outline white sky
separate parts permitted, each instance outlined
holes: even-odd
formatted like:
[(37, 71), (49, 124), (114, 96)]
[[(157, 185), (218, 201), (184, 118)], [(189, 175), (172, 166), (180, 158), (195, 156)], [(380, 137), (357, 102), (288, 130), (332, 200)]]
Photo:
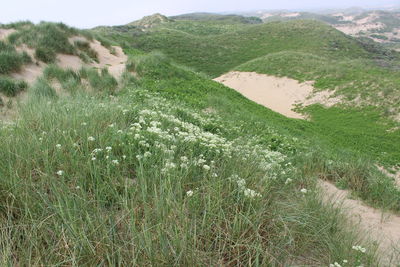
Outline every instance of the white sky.
[(175, 15), (193, 12), (217, 12), (244, 11), (264, 9), (288, 9), (292, 10), (301, 9), (339, 8), (356, 6), (363, 7), (380, 7), (385, 6), (400, 5), (400, 0), (337, 0), (333, 1), (315, 0), (235, 0), (172, 0), (168, 1), (158, 0), (144, 0), (140, 1), (136, 0), (0, 0), (2, 2), (0, 6), (0, 23), (7, 23), (22, 20), (30, 20), (33, 22), (46, 21), (63, 22), (75, 27), (86, 28), (102, 25), (121, 25), (154, 13), (161, 13), (167, 15)]

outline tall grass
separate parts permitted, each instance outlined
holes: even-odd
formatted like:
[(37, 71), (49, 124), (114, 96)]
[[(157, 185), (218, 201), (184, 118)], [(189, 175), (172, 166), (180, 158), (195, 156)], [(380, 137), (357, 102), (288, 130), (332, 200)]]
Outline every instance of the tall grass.
[(18, 53), (13, 46), (9, 44), (2, 41), (0, 41), (0, 74), (7, 74), (11, 72), (16, 72), (20, 70), (23, 64), (30, 63), (32, 60), (29, 55), (25, 52), (21, 53)]
[(17, 81), (10, 79), (12, 78), (5, 77), (1, 77), (0, 75), (0, 92), (9, 97), (11, 97), (15, 96), (22, 91), (26, 90), (28, 86), (26, 82), (22, 81)]
[[(33, 98), (21, 112), (21, 123), (0, 130), (0, 157), (7, 160), (0, 162), (0, 180), (4, 205), (0, 212), (0, 217), (4, 264), (28, 264), (33, 262), (44, 265), (134, 265), (147, 266), (280, 265), (310, 262), (316, 265), (324, 265), (345, 259), (351, 264), (362, 263), (369, 266), (374, 264), (373, 246), (369, 246), (366, 254), (360, 255), (350, 247), (363, 241), (353, 232), (348, 232), (345, 220), (338, 210), (327, 208), (320, 202), (313, 178), (303, 176), (288, 164), (292, 159), (282, 152), (275, 152), (266, 147), (252, 144), (257, 139), (214, 133), (207, 131), (218, 126), (229, 132), (236, 132), (229, 122), (224, 122), (218, 115), (206, 114), (178, 101), (172, 101), (129, 84), (116, 98), (79, 96), (54, 100), (47, 98)], [(303, 187), (309, 190), (307, 194), (299, 192)], [(292, 183), (285, 183), (288, 178), (293, 178)]]

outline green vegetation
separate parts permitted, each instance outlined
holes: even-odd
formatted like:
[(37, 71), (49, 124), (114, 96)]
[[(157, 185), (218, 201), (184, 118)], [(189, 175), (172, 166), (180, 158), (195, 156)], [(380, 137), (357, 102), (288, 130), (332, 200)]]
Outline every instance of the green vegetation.
[(74, 44), (78, 49), (82, 51), (79, 55), (84, 62), (88, 62), (87, 58), (89, 58), (91, 60), (98, 62), (98, 56), (97, 52), (90, 47), (90, 43), (86, 41), (78, 40), (77, 39), (74, 43)]
[(369, 58), (370, 54), (361, 47), (356, 40), (346, 36), (327, 25), (312, 21), (291, 21), (254, 25), (238, 24), (235, 31), (217, 35), (205, 36), (170, 29), (168, 25), (152, 29), (149, 33), (138, 36), (131, 41), (135, 47), (146, 51), (161, 50), (179, 63), (192, 67), (199, 71), (209, 74), (214, 77), (230, 70), (240, 64), (267, 54), (283, 51), (296, 51), (323, 55), (329, 58)]
[(15, 81), (10, 78), (6, 77), (1, 77), (0, 75), (0, 93), (2, 93), (7, 96), (10, 97), (16, 96), (19, 92), (24, 91), (28, 86), (26, 82), (20, 81)]
[[(326, 25), (313, 21), (297, 21), (256, 24), (233, 16), (208, 18), (206, 14), (189, 14), (139, 32), (137, 26), (102, 27), (87, 35), (87, 40), (100, 35), (109, 48), (116, 42), (122, 43), (129, 58), (124, 75), (118, 80), (105, 69), (83, 68), (78, 71), (65, 70), (55, 65), (47, 66), (41, 78), (28, 89), (28, 98), (19, 111), (18, 123), (0, 125), (0, 173), (0, 231), (2, 251), (0, 261), (5, 266), (16, 265), (137, 266), (281, 266), (304, 265), (325, 266), (346, 260), (348, 266), (377, 266), (381, 264), (375, 245), (356, 229), (340, 210), (324, 203), (317, 182), (322, 179), (351, 190), (354, 196), (377, 208), (400, 213), (400, 191), (391, 179), (378, 171), (374, 164), (390, 167), (398, 164), (400, 138), (396, 123), (390, 119), (398, 104), (398, 54), (347, 36)], [(287, 118), (247, 99), (235, 91), (211, 80), (209, 76), (215, 76), (231, 70), (252, 71), (303, 80), (314, 80), (317, 90), (333, 89), (348, 101), (343, 105), (327, 108), (317, 105), (298, 108), (312, 116), (310, 121)], [(9, 39), (14, 45), (25, 43), (44, 52), (90, 54), (88, 42), (69, 43), (68, 39), (80, 32), (61, 24), (24, 24)], [(36, 39), (19, 33), (29, 29), (40, 37)], [(57, 35), (54, 41), (45, 43), (49, 33)], [(359, 245), (366, 248), (365, 253), (351, 248)], [(359, 99), (363, 100), (359, 106), (351, 104)]]
[[(2, 128), (0, 132), (0, 157), (8, 160), (0, 162), (0, 180), (4, 202), (0, 215), (0, 234), (4, 236), (2, 260), (5, 265), (36, 263), (46, 265), (171, 265), (286, 265), (312, 261), (316, 266), (347, 260), (353, 265), (362, 264), (372, 267), (377, 261), (374, 255), (374, 246), (347, 227), (347, 223), (340, 211), (322, 205), (315, 183), (314, 173), (303, 167), (306, 156), (301, 150), (305, 142), (294, 138), (304, 122), (288, 119), (251, 102), (229, 89), (194, 73), (176, 66), (159, 53), (131, 58), (131, 64), (142, 77), (138, 80), (126, 73), (120, 84), (123, 88), (112, 98), (101, 94), (90, 96), (83, 91), (73, 96), (60, 96), (56, 98), (48, 80), (56, 79), (62, 81), (77, 77), (88, 80), (96, 71), (83, 70), (78, 73), (63, 71), (52, 66), (47, 69), (44, 76), (33, 88), (33, 96), (22, 109), (20, 123)], [(351, 249), (353, 245), (367, 246), (367, 253), (362, 253)], [(99, 78), (107, 80), (105, 72)]]
[(13, 46), (9, 44), (2, 41), (0, 41), (0, 74), (6, 74), (19, 71), (22, 65), (28, 63), (30, 63), (32, 60), (28, 54), (24, 52), (25, 53), (18, 53)]
[[(399, 144), (399, 131), (391, 131), (399, 124), (393, 120), (400, 111), (399, 79), (398, 70), (400, 65), (399, 54), (374, 43), (349, 37), (329, 26), (316, 21), (301, 20), (284, 22), (275, 22), (259, 25), (229, 24), (232, 30), (225, 33), (205, 35), (198, 31), (199, 27), (193, 25), (202, 25), (205, 30), (209, 27), (211, 32), (219, 25), (211, 20), (202, 22), (195, 19), (191, 21), (176, 21), (152, 29), (147, 33), (135, 37), (131, 42), (136, 48), (148, 51), (160, 50), (177, 62), (193, 68), (214, 77), (231, 70), (248, 71), (293, 78), (300, 81), (314, 80), (317, 90), (334, 90), (335, 96), (343, 98), (344, 103), (338, 110), (329, 109), (321, 115), (322, 109), (309, 108), (302, 111), (312, 114), (315, 127), (322, 129), (314, 129), (318, 137), (358, 153), (364, 154), (383, 165), (388, 166), (398, 165), (400, 147), (393, 150), (393, 144)], [(339, 114), (346, 114), (339, 120), (331, 120), (331, 116)], [(188, 29), (178, 30), (180, 23), (185, 24)], [(167, 76), (161, 69), (158, 75)], [(334, 122), (330, 127), (326, 127), (327, 122)], [(329, 133), (340, 134), (335, 137)]]
[[(224, 120), (232, 120), (241, 125), (241, 134), (259, 136), (262, 142), (271, 148), (275, 148), (286, 142), (277, 137), (264, 136), (273, 128), (276, 133), (289, 135), (303, 141), (295, 146), (295, 150), (317, 152), (319, 160), (309, 163), (315, 176), (323, 177), (344, 187), (353, 189), (355, 194), (377, 207), (399, 211), (400, 203), (400, 191), (394, 187), (392, 180), (377, 172), (371, 162), (376, 162), (388, 166), (396, 165), (400, 156), (398, 146), (400, 140), (399, 131), (387, 131), (395, 125), (389, 121), (383, 121), (379, 115), (374, 109), (366, 110), (335, 108), (326, 109), (316, 105), (309, 106), (306, 111), (313, 115), (313, 121), (302, 121), (290, 119), (261, 107), (246, 99), (238, 93), (223, 86), (175, 66), (169, 60), (158, 53), (138, 56), (131, 59), (131, 65), (140, 65), (134, 69), (139, 75), (143, 76), (138, 82), (140, 86), (159, 93), (176, 101), (183, 100), (201, 110), (210, 109), (218, 111)], [(269, 119), (262, 126), (257, 123), (264, 120)], [(345, 167), (352, 170), (347, 172), (340, 171)], [(360, 158), (364, 161), (364, 166), (358, 163)], [(348, 172), (357, 174), (353, 176), (347, 176)], [(361, 183), (362, 187), (357, 186)]]
[(41, 47), (40, 47), (35, 50), (35, 58), (38, 60), (40, 60), (46, 63), (54, 63), (56, 60), (56, 55), (55, 51)]

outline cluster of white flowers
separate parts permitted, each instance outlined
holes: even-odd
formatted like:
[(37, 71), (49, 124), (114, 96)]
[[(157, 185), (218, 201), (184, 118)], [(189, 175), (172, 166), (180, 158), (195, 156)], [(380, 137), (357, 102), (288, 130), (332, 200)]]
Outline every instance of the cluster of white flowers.
[(241, 178), (237, 175), (233, 175), (228, 179), (231, 181), (236, 183), (239, 189), (239, 191), (243, 193), (245, 197), (251, 198), (252, 199), (257, 197), (261, 197), (263, 196), (259, 193), (253, 190), (246, 187), (246, 181), (242, 178)]
[(353, 249), (362, 253), (365, 253), (366, 252), (366, 248), (361, 247), (363, 246), (357, 245), (356, 246), (352, 246), (352, 250)]

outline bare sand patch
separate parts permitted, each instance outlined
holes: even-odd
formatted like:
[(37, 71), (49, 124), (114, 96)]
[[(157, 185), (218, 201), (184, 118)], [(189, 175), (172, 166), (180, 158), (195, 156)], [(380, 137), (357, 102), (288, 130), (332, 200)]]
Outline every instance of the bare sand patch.
[(12, 73), (11, 76), (12, 77), (16, 79), (25, 81), (29, 84), (31, 85), (35, 82), (37, 78), (41, 76), (46, 65), (46, 64), (38, 62), (39, 63), (34, 63), (28, 64), (23, 66), (22, 70), (17, 73)]
[(85, 65), (84, 63), (78, 56), (65, 54), (58, 54), (57, 57), (57, 65), (62, 68), (65, 69), (71, 69), (75, 71), (77, 71)]
[(256, 72), (240, 72), (234, 71), (223, 75), (215, 79), (214, 80), (223, 84), (237, 91), (246, 97), (255, 102), (291, 118), (296, 118), (305, 119), (305, 116), (292, 110), (296, 104), (306, 104), (308, 105), (316, 103), (326, 104), (330, 106), (340, 102), (340, 98), (332, 98), (332, 92), (318, 92), (313, 94), (314, 89), (312, 81), (301, 83), (296, 80), (284, 77), (278, 77), (255, 73)]
[(384, 26), (385, 25), (379, 22), (378, 22), (376, 23), (356, 24), (343, 25), (339, 25), (335, 26), (336, 29), (346, 34), (353, 35), (359, 34), (360, 32), (364, 32), (375, 29), (382, 29)]
[(14, 29), (0, 29), (0, 40), (4, 40), (11, 34), (17, 31)]
[(300, 16), (300, 13), (296, 12), (292, 13), (289, 13), (281, 14), (281, 17), (296, 17)]
[(349, 192), (345, 190), (340, 190), (330, 183), (325, 181), (319, 181), (319, 185), (322, 191), (323, 201), (330, 204), (341, 207), (352, 223), (359, 226), (363, 232), (378, 244), (378, 250), (381, 257), (383, 266), (396, 266), (394, 264), (400, 262), (400, 217), (394, 214), (389, 213), (385, 213), (380, 210), (369, 207), (359, 200), (349, 199)]
[[(81, 58), (75, 55), (61, 54), (57, 54), (56, 64), (63, 69), (70, 69), (77, 71), (84, 66), (93, 67), (100, 69), (105, 68), (109, 70), (110, 74), (117, 78), (121, 76), (125, 69), (125, 64), (128, 58), (124, 53), (121, 47), (113, 46), (115, 54), (111, 54), (110, 50), (103, 46), (96, 40), (89, 43), (91, 47), (98, 55), (99, 62), (94, 62), (86, 65), (81, 59)], [(21, 71), (11, 74), (12, 77), (19, 80), (23, 80), (32, 85), (42, 74), (47, 64), (40, 62), (35, 63), (27, 64), (22, 67)], [(15, 48), (19, 52), (26, 52), (34, 59), (35, 50), (24, 44)], [(86, 37), (76, 36), (69, 39), (72, 44), (75, 40), (87, 41)]]
[[(89, 42), (91, 49), (97, 53), (98, 58), (98, 62), (94, 62), (87, 65), (100, 69), (107, 68), (110, 74), (117, 78), (119, 78), (125, 70), (125, 64), (128, 58), (124, 53), (121, 47), (115, 46), (111, 46), (115, 53), (111, 53), (110, 49), (104, 47), (98, 40), (88, 41), (85, 37), (79, 36), (75, 36), (70, 38), (69, 37), (69, 41), (72, 45), (75, 41)], [(84, 64), (82, 62), (81, 66)]]
[(123, 52), (122, 47), (112, 46), (115, 52), (113, 55), (110, 50), (100, 44), (102, 43), (96, 40), (90, 43), (91, 48), (96, 51), (98, 55), (99, 63), (94, 63), (90, 65), (99, 68), (108, 68), (109, 72), (115, 77), (120, 77), (125, 69), (125, 64), (128, 58)]

